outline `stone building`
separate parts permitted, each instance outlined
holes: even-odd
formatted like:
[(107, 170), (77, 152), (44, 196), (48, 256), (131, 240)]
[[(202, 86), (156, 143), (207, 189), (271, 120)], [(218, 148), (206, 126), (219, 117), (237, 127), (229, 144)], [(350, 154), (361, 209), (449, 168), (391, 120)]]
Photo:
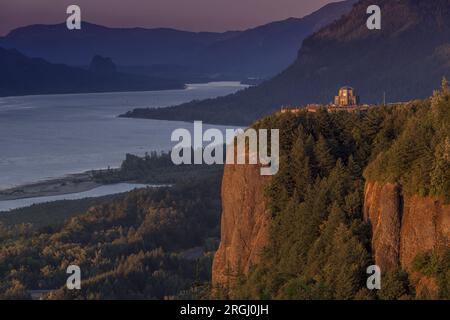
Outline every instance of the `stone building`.
[(352, 87), (344, 86), (346, 87), (341, 87), (339, 90), (338, 96), (335, 96), (334, 100), (334, 104), (340, 106), (352, 106), (359, 105), (359, 97), (355, 95), (355, 91)]
[(351, 113), (364, 113), (368, 111), (371, 107), (370, 105), (360, 105), (360, 101), (359, 96), (355, 96), (355, 90), (351, 87), (346, 86), (340, 88), (337, 96), (334, 97), (334, 103), (326, 104), (327, 105), (319, 104), (308, 104), (305, 106), (294, 107), (286, 106), (282, 106), (280, 113), (298, 113), (306, 111), (307, 112), (315, 113), (322, 109), (324, 109), (330, 112), (338, 112), (343, 111)]

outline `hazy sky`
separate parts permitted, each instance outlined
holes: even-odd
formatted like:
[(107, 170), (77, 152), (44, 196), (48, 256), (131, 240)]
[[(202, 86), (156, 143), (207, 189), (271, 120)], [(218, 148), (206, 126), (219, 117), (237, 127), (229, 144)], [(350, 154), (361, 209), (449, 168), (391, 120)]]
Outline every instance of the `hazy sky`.
[(335, 2), (341, 0), (0, 0), (0, 35), (4, 35), (9, 31), (17, 27), (32, 24), (49, 24), (63, 22), (66, 18), (66, 7), (71, 4), (76, 4), (81, 7), (83, 20), (109, 26), (136, 27), (171, 27), (179, 29), (198, 31), (219, 31), (243, 29), (290, 17), (301, 17), (313, 11), (330, 2)]

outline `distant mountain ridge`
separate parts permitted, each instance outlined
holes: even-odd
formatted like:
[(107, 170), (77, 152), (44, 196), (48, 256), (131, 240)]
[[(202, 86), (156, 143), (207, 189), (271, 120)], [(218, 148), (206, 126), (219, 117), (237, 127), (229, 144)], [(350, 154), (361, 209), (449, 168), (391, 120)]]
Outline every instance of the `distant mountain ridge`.
[(92, 60), (89, 70), (60, 64), (53, 64), (39, 58), (30, 58), (22, 54), (15, 49), (4, 49), (0, 47), (0, 96), (7, 96), (41, 94), (82, 93), (120, 91), (137, 91), (171, 89), (180, 89), (185, 86), (181, 83), (170, 80), (117, 72), (114, 64), (111, 59), (106, 58), (99, 56), (95, 56)]
[(328, 4), (316, 11), (302, 18), (290, 18), (282, 21), (278, 21), (244, 31), (228, 39), (216, 42), (209, 46), (201, 53), (197, 63), (200, 69), (202, 64), (206, 64), (212, 71), (234, 73), (242, 72), (247, 75), (259, 77), (266, 77), (275, 75), (290, 65), (295, 59), (303, 41), (307, 37), (350, 11), (353, 5), (358, 0), (348, 0)]
[(14, 48), (31, 57), (39, 57), (54, 63), (61, 63), (76, 66), (86, 66), (94, 55), (109, 56), (119, 67), (144, 66), (165, 66), (169, 71), (179, 66), (191, 69), (196, 72), (212, 76), (257, 77), (263, 78), (275, 75), (289, 65), (294, 60), (304, 38), (348, 12), (357, 0), (348, 0), (342, 2), (332, 3), (303, 18), (291, 18), (243, 31), (233, 31), (221, 33), (180, 31), (166, 28), (149, 29), (139, 28), (109, 28), (86, 22), (82, 23), (82, 29), (69, 31), (64, 24), (50, 25), (34, 25), (15, 29), (6, 36), (0, 39), (0, 46), (7, 48)]
[(0, 46), (7, 48), (15, 48), (29, 56), (42, 58), (54, 63), (62, 63), (75, 66), (86, 66), (92, 57), (97, 54), (110, 57), (119, 65), (147, 65), (156, 64), (179, 63), (183, 60), (186, 53), (190, 56), (199, 52), (203, 47), (216, 41), (222, 40), (232, 36), (235, 32), (223, 33), (197, 33), (164, 28), (149, 29), (139, 28), (110, 28), (83, 21), (81, 30), (68, 30), (65, 23), (50, 25), (33, 25), (19, 28), (12, 31), (0, 40)]
[(183, 120), (187, 121), (200, 120), (211, 123), (249, 125), (254, 121), (278, 109), (283, 105), (303, 105), (309, 103), (329, 103), (341, 85), (352, 85), (361, 97), (363, 103), (381, 103), (385, 92), (388, 102), (408, 101), (412, 99), (428, 97), (439, 84), (443, 76), (450, 77), (450, 0), (404, 0), (400, 1), (382, 0), (375, 1), (382, 9), (382, 30), (367, 30), (366, 24), (367, 16), (366, 9), (374, 1), (362, 0), (356, 4), (350, 13), (306, 39), (294, 63), (279, 75), (259, 86), (250, 88), (229, 96), (198, 102), (194, 102), (171, 108), (150, 110), (141, 109), (130, 112), (125, 116), (160, 119)]

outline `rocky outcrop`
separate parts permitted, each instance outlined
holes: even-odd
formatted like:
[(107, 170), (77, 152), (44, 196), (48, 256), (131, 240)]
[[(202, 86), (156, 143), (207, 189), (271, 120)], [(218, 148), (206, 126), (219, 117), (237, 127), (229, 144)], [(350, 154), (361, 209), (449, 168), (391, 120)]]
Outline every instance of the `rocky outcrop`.
[(229, 287), (239, 275), (246, 275), (258, 261), (262, 250), (267, 242), (269, 234), (270, 216), (264, 195), (264, 190), (270, 181), (270, 177), (260, 175), (260, 167), (256, 165), (225, 165), (222, 187), (221, 243), (213, 261), (213, 286)]
[(436, 290), (436, 286), (431, 279), (427, 279), (413, 272), (411, 266), (413, 260), (417, 254), (433, 249), (439, 246), (450, 246), (450, 205), (445, 205), (442, 200), (438, 198), (403, 195), (399, 187), (393, 184), (382, 184), (374, 182), (367, 182), (365, 187), (364, 218), (372, 225), (372, 247), (376, 264), (385, 272), (401, 267), (409, 272), (413, 281), (421, 291), (425, 286), (430, 291)]
[(434, 248), (438, 246), (450, 246), (450, 205), (444, 205), (440, 199), (434, 198), (425, 198), (417, 196), (405, 197), (404, 203), (402, 225), (400, 237), (400, 264), (407, 269), (410, 265), (417, 253), (423, 252)]
[(97, 55), (93, 57), (89, 66), (89, 71), (95, 74), (105, 76), (109, 76), (113, 75), (117, 73), (117, 69), (111, 58), (104, 57)]
[(381, 185), (376, 183), (367, 183), (365, 190), (364, 212), (365, 220), (370, 222), (372, 229), (372, 247), (376, 263), (383, 270), (390, 270), (395, 269), (398, 265), (400, 253), (400, 240), (401, 218), (402, 207), (401, 198), (398, 187), (392, 184)]

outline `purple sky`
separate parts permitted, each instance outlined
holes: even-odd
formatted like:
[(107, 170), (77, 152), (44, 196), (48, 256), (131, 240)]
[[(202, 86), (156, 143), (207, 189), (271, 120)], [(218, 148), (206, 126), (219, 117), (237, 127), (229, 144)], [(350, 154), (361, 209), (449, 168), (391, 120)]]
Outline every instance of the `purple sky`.
[(65, 12), (68, 5), (73, 4), (80, 5), (82, 12), (82, 20), (93, 22), (101, 25), (127, 27), (169, 27), (186, 30), (201, 31), (222, 31), (243, 29), (290, 17), (301, 17), (313, 11), (330, 2), (335, 2), (340, 0), (0, 0), (0, 35), (4, 35), (9, 31), (17, 27), (32, 24), (49, 24), (63, 22), (66, 18)]

